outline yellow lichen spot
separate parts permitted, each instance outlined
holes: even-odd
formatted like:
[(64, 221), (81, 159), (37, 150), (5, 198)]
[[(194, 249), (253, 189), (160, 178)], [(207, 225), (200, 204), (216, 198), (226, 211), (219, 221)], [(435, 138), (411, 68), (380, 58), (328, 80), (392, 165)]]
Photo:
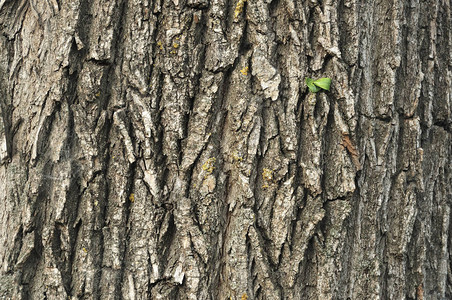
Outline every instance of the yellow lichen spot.
[(94, 202), (95, 207), (96, 206), (98, 205), (98, 201), (96, 199)]
[(270, 183), (272, 182), (273, 178), (273, 171), (269, 169), (263, 167), (262, 176), (264, 183), (262, 186), (263, 189), (268, 188)]
[(163, 50), (163, 45), (161, 41), (158, 41), (157, 44), (158, 45), (160, 50)]
[(84, 246), (82, 249), (86, 254), (88, 252), (86, 248)]
[(245, 76), (248, 74), (248, 67), (245, 67), (239, 71)]
[(246, 293), (243, 293), (241, 297), (241, 300), (247, 300), (247, 298), (248, 298)]
[(273, 179), (272, 175), (273, 171), (269, 169), (265, 168), (263, 168), (262, 176), (265, 181), (271, 181)]
[(134, 197), (134, 193), (131, 193), (129, 197), (130, 202), (134, 203), (133, 202), (135, 201)]
[(241, 162), (243, 161), (243, 157), (239, 156), (235, 151), (232, 155), (232, 158), (237, 162)]
[(244, 5), (247, 0), (239, 0), (237, 3), (234, 13), (235, 18), (236, 18), (242, 13), (244, 6)]
[(180, 45), (177, 43), (173, 43), (173, 48), (177, 49), (177, 47), (178, 49)]
[(174, 50), (173, 50), (169, 53), (174, 54), (178, 53)]
[(217, 158), (213, 157), (208, 159), (207, 160), (202, 166), (202, 169), (209, 174), (211, 174), (215, 168), (214, 163), (215, 165), (216, 159)]
[(97, 97), (100, 97), (100, 94), (102, 93), (98, 92), (94, 95)]

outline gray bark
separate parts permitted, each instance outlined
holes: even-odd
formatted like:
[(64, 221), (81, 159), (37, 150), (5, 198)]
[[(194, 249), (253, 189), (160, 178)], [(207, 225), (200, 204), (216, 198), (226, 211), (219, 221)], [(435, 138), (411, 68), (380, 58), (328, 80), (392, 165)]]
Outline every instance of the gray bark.
[[(452, 153), (451, 130), (452, 74), (452, 1), (388, 0), (379, 1), (253, 0), (153, 0), (0, 0), (0, 299), (452, 299), (451, 246)], [(308, 93), (304, 78), (331, 77), (332, 87), (330, 92)]]

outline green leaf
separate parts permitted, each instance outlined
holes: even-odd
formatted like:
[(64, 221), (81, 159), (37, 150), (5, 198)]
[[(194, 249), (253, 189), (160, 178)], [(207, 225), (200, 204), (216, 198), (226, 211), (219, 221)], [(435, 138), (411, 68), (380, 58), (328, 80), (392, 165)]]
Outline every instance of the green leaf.
[(306, 83), (310, 91), (310, 92), (315, 93), (316, 93), (321, 89), (315, 85), (314, 84), (312, 79), (307, 77), (305, 80)]
[(325, 90), (330, 90), (331, 80), (330, 78), (321, 78), (312, 82), (314, 85)]

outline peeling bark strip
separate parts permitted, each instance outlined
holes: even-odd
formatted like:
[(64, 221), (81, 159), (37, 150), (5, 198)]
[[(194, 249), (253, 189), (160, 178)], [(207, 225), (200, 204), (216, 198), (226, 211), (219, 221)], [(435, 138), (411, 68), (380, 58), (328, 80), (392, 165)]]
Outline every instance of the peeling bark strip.
[[(450, 1), (345, 1), (178, 0), (164, 1), (120, 0), (0, 1), (0, 299), (452, 299), (451, 267), (452, 125), (452, 17)], [(331, 90), (309, 93), (304, 78), (332, 78)]]

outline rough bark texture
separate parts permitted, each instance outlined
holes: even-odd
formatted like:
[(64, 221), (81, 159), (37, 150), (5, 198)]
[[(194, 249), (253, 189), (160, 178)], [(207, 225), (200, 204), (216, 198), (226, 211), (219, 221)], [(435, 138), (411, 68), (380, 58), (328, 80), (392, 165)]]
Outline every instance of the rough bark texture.
[[(0, 0), (0, 223), (0, 299), (424, 299), (452, 299), (451, 247), (452, 149), (451, 133), (452, 71), (452, 1), (274, 0)], [(308, 93), (304, 78), (330, 77), (333, 82), (331, 92)]]

